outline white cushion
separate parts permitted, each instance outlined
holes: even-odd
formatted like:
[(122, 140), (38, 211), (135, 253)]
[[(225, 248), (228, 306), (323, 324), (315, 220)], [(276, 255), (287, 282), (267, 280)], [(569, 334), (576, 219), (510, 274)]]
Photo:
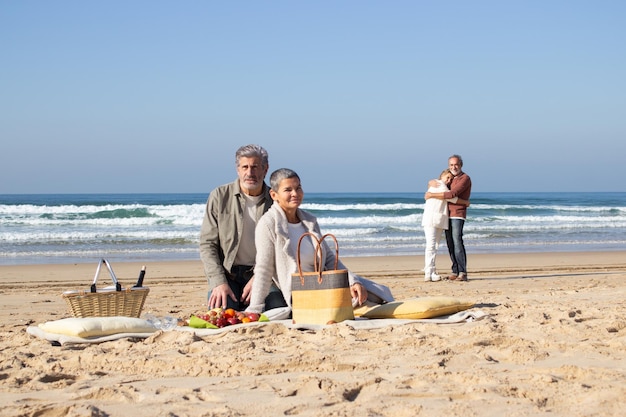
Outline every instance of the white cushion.
[(151, 323), (144, 319), (129, 317), (92, 317), (88, 318), (67, 318), (43, 323), (38, 326), (45, 332), (85, 338), (90, 337), (103, 336), (121, 333), (152, 333), (157, 330)]

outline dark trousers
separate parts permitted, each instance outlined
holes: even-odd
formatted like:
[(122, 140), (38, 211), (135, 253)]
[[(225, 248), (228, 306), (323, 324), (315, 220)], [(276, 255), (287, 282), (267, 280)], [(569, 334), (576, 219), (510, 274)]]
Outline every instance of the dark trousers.
[[(227, 279), (230, 289), (234, 293), (237, 300), (241, 300), (244, 288), (254, 274), (252, 266), (237, 265), (232, 267), (230, 273), (227, 273)], [(287, 305), (281, 292), (276, 286), (272, 285), (270, 292), (265, 300), (265, 310), (281, 307), (286, 307)], [(232, 308), (237, 311), (244, 311), (248, 306), (241, 301), (235, 302), (228, 297), (227, 308)]]
[(447, 246), (452, 263), (452, 271), (456, 276), (460, 273), (467, 273), (467, 260), (463, 237), (463, 228), (465, 221), (461, 219), (449, 219), (449, 226), (445, 233)]

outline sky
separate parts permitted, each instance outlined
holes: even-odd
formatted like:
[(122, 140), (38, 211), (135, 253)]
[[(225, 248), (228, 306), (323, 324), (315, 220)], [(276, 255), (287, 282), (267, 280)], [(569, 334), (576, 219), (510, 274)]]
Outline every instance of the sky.
[(134, 1), (0, 0), (0, 194), (68, 193), (205, 193), (236, 178), (234, 155), (239, 146), (255, 142), (269, 150), (271, 170), (287, 166), (299, 172), (305, 192), (424, 192), (429, 179), (438, 176), (452, 154), (461, 154), (475, 192), (625, 191), (626, 117), (626, 1), (531, 0), (519, 1), (322, 0), (314, 1)]

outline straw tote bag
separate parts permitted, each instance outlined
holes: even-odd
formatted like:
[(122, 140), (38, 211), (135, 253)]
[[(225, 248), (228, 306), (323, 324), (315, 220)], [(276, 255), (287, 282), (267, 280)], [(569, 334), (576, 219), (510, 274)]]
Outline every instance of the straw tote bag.
[[(298, 272), (292, 275), (292, 313), (293, 323), (302, 324), (331, 324), (354, 319), (354, 314), (347, 269), (337, 270), (338, 260), (338, 244), (334, 235), (327, 234), (318, 239), (316, 235), (306, 232), (299, 238), (297, 249), (297, 262)], [(301, 242), (307, 236), (311, 236), (315, 244), (315, 272), (302, 272), (300, 257), (300, 250)], [(335, 264), (333, 270), (323, 271), (323, 254), (322, 243), (327, 236), (335, 241)]]

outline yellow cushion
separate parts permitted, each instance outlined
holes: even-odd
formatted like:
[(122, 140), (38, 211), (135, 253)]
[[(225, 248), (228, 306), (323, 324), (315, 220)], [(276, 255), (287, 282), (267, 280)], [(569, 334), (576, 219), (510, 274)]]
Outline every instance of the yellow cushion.
[(440, 296), (432, 296), (409, 299), (402, 301), (395, 301), (373, 307), (362, 313), (361, 316), (372, 319), (377, 318), (421, 319), (424, 319), (453, 314), (473, 307), (474, 303), (460, 300), (452, 297)]
[(67, 318), (43, 323), (38, 326), (45, 332), (85, 338), (89, 337), (106, 336), (121, 333), (151, 333), (157, 330), (151, 323), (146, 320), (138, 318), (121, 317), (102, 317), (80, 318)]

